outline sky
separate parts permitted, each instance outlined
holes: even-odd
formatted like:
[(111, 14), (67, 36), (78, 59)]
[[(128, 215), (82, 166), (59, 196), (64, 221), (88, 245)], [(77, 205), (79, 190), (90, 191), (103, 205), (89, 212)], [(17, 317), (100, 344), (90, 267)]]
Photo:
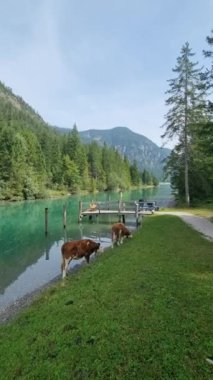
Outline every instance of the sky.
[[(161, 136), (165, 130), (161, 127), (165, 120), (165, 115), (168, 111), (164, 103), (168, 96), (164, 93), (169, 89), (168, 80), (175, 77), (174, 68), (182, 47), (187, 41), (195, 55), (193, 59), (208, 68), (210, 62), (203, 57), (202, 51), (209, 48), (206, 39), (213, 28), (213, 0), (6, 0), (0, 0), (0, 81), (12, 89), (15, 94), (21, 96), (48, 124), (60, 127), (72, 128), (75, 122), (79, 131), (91, 129), (110, 129), (117, 126), (125, 126), (135, 132), (146, 136), (159, 146), (163, 143)], [(168, 142), (165, 147), (172, 147), (173, 142)]]

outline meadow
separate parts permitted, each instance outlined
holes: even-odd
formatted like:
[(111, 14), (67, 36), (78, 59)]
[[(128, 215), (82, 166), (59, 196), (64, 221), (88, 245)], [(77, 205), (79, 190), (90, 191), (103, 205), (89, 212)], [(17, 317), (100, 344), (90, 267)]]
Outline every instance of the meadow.
[(41, 380), (70, 379), (79, 380), (90, 379), (133, 380), (176, 379), (180, 380), (197, 379), (210, 379), (213, 367), (209, 361), (213, 355), (212, 321), (213, 255), (213, 243), (205, 239), (176, 216), (155, 216), (146, 218), (131, 240), (126, 238), (123, 245), (107, 250), (95, 258), (90, 265), (84, 265), (74, 273), (70, 272), (67, 278), (51, 286), (40, 295), (27, 310), (8, 323), (0, 326), (0, 379), (5, 380), (20, 379)]

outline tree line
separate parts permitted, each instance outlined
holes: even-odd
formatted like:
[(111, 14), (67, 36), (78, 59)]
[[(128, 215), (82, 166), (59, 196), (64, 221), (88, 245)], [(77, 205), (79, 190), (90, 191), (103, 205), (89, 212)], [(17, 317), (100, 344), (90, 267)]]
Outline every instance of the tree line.
[(100, 146), (95, 140), (88, 144), (82, 142), (75, 124), (68, 134), (61, 134), (49, 126), (20, 98), (16, 96), (0, 82), (0, 95), (1, 99), (0, 106), (0, 200), (14, 200), (44, 198), (49, 190), (62, 193), (76, 193), (80, 191), (87, 191), (92, 192), (110, 190), (126, 190), (133, 186), (148, 185), (157, 185), (158, 181), (154, 176), (145, 170), (141, 173), (138, 168), (136, 161), (131, 164), (127, 158), (122, 156), (114, 149), (106, 145)]
[(211, 35), (206, 37), (207, 45), (207, 50), (203, 50), (204, 57), (210, 60), (210, 65), (206, 68), (199, 67), (199, 63), (194, 60), (194, 55), (187, 41), (183, 46), (175, 67), (173, 70), (175, 77), (169, 80), (168, 98), (166, 100), (166, 104), (169, 108), (165, 118), (163, 138), (172, 139), (175, 137), (177, 142), (174, 147), (166, 163), (165, 168), (166, 174), (170, 176), (172, 186), (179, 201), (184, 201), (187, 206), (198, 200), (213, 200), (213, 104), (212, 100), (213, 78), (213, 52), (211, 49), (213, 45), (213, 29)]

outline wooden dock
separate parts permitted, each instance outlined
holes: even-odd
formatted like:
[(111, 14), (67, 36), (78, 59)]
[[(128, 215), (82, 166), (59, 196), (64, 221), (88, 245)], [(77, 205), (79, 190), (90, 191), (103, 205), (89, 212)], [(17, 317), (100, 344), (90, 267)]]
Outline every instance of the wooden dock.
[(139, 208), (139, 203), (135, 201), (111, 201), (99, 202), (95, 202), (95, 206), (91, 207), (90, 202), (85, 202), (79, 201), (79, 214), (78, 221), (81, 222), (84, 217), (88, 216), (90, 220), (93, 216), (106, 215), (115, 215), (119, 217), (117, 218), (125, 224), (125, 216), (134, 216), (136, 220), (136, 224), (139, 225), (139, 216), (150, 215), (155, 212)]

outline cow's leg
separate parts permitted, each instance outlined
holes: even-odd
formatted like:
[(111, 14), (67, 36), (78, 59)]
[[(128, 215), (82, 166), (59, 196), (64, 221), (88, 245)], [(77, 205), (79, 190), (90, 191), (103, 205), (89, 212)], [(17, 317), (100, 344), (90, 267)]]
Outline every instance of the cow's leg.
[(69, 263), (71, 260), (69, 259), (64, 259), (64, 262), (62, 274), (62, 278), (65, 278), (66, 277)]
[(87, 257), (85, 254), (85, 258), (88, 264), (89, 264), (90, 256), (88, 255)]
[(63, 273), (65, 262), (64, 264), (64, 260), (62, 256), (61, 269), (62, 274)]
[(65, 268), (63, 268), (62, 273), (62, 278), (63, 280), (66, 276), (66, 272)]
[(114, 231), (112, 234), (112, 241), (111, 248), (113, 249), (114, 248), (114, 244), (116, 240), (116, 237)]
[(61, 269), (62, 275), (62, 279), (66, 276), (65, 265), (65, 260), (63, 256), (62, 255)]
[(122, 244), (123, 242), (122, 236), (122, 232), (120, 229), (119, 234), (119, 244)]

